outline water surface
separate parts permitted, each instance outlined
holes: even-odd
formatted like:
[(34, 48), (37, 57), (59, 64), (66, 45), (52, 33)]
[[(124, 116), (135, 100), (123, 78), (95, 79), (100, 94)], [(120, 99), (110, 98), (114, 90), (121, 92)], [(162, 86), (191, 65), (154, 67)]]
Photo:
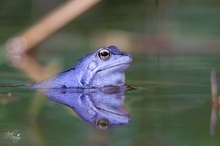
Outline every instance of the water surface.
[[(217, 128), (214, 129), (214, 133), (210, 134), (210, 120), (212, 108), (212, 103), (210, 87), (210, 73), (213, 68), (219, 69), (218, 61), (220, 61), (219, 57), (200, 55), (160, 55), (132, 53), (133, 57), (133, 62), (126, 73), (127, 84), (137, 87), (139, 90), (128, 91), (125, 95), (125, 105), (130, 113), (131, 119), (131, 123), (108, 131), (100, 131), (76, 117), (74, 113), (63, 105), (56, 103), (40, 93), (20, 87), (1, 87), (0, 94), (0, 99), (1, 103), (0, 108), (0, 145), (54, 145), (110, 145), (114, 146), (145, 145), (193, 146), (197, 145), (204, 146), (208, 145), (217, 146), (220, 142), (219, 137), (220, 133), (219, 124), (217, 120)], [(31, 83), (24, 74), (15, 69), (11, 68), (6, 65), (1, 65), (0, 79), (2, 84), (23, 83)], [(12, 132), (18, 129), (20, 139), (15, 143), (11, 138), (4, 139), (4, 134), (8, 132)], [(70, 59), (70, 57), (66, 57), (64, 60)]]

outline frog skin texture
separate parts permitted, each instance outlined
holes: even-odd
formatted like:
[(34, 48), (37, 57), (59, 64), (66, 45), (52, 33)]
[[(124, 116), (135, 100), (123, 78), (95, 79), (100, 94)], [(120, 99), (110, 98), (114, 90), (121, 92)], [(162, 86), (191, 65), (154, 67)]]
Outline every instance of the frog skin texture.
[(95, 52), (87, 55), (80, 59), (75, 66), (65, 71), (59, 73), (51, 77), (29, 87), (34, 89), (45, 88), (97, 88), (109, 86), (120, 86), (125, 85), (125, 71), (129, 66), (132, 60), (132, 58), (129, 54), (122, 52), (120, 52), (118, 48), (115, 46), (111, 46), (99, 49)]
[(118, 87), (107, 87), (92, 89), (69, 88), (63, 89), (38, 89), (38, 91), (44, 94), (54, 101), (61, 104), (65, 105), (69, 107), (77, 114), (79, 118), (88, 123), (99, 129), (110, 129), (115, 128), (119, 126), (128, 124), (130, 121), (130, 116), (124, 104), (125, 96), (124, 97), (125, 90), (126, 89), (122, 86)]

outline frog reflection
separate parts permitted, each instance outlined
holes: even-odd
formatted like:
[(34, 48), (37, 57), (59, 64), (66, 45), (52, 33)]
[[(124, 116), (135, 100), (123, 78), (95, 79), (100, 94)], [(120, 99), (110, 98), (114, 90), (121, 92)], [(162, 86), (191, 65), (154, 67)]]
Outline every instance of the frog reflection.
[(114, 128), (120, 125), (128, 124), (130, 120), (130, 118), (129, 114), (124, 105), (124, 98), (125, 100), (124, 93), (125, 89), (122, 87), (104, 87), (106, 88), (93, 89), (89, 89), (87, 90), (79, 88), (75, 88), (51, 89), (39, 89), (39, 91), (47, 96), (54, 101), (65, 105), (73, 109), (78, 116), (83, 120), (91, 124), (100, 129), (103, 129)]

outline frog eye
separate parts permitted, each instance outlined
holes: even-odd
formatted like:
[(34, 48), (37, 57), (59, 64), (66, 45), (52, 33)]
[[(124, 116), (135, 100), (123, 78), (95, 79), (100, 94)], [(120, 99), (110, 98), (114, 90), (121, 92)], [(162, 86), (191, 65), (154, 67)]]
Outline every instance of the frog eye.
[(101, 50), (98, 52), (98, 54), (99, 58), (103, 60), (108, 60), (110, 58), (111, 54), (109, 50), (105, 49)]
[(97, 123), (97, 125), (96, 123), (97, 128), (102, 129), (107, 129), (109, 126), (109, 121), (108, 120), (103, 118), (104, 119), (100, 119)]

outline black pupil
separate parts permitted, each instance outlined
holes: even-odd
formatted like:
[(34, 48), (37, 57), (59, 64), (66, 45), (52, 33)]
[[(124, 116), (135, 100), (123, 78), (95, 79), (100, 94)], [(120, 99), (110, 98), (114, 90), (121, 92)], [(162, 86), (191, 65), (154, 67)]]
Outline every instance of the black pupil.
[(109, 53), (105, 51), (106, 52), (101, 52), (101, 55), (104, 56), (108, 56)]
[(107, 126), (107, 123), (103, 123), (105, 122), (101, 123), (100, 122), (100, 126), (104, 128)]

